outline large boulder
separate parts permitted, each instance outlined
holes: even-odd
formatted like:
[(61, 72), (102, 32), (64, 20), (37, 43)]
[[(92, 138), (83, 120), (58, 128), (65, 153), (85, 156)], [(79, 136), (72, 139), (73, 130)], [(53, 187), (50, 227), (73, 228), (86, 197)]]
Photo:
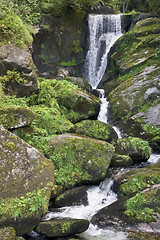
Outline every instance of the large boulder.
[(114, 129), (110, 126), (100, 121), (96, 120), (84, 120), (76, 124), (75, 125), (75, 130), (76, 134), (79, 134), (90, 137), (105, 141), (110, 142), (118, 138), (117, 134)]
[(129, 155), (134, 162), (140, 162), (144, 161), (144, 162), (148, 160), (151, 154), (151, 149), (148, 142), (141, 139), (139, 138), (129, 137), (127, 138), (122, 138), (115, 141), (114, 142), (113, 144), (115, 148), (115, 153), (122, 155)]
[(28, 109), (24, 108), (0, 108), (0, 124), (4, 126), (7, 129), (12, 129), (26, 126), (30, 124), (31, 124), (35, 117), (35, 113)]
[(0, 127), (0, 172), (0, 190), (0, 227), (7, 226), (12, 226), (15, 228), (17, 235), (22, 235), (32, 230), (40, 221), (42, 215), (47, 212), (52, 187), (53, 183), (53, 164), (34, 148), (29, 145), (17, 137), (13, 134), (9, 132), (2, 127)]
[(36, 91), (38, 88), (37, 81), (37, 77), (33, 61), (31, 52), (30, 51), (27, 47), (23, 48), (21, 48), (14, 44), (9, 44), (11, 45), (4, 45), (0, 48), (0, 52), (1, 66), (3, 63), (3, 68), (4, 69), (0, 68), (1, 70), (0, 75), (6, 74), (8, 70), (12, 71), (16, 71), (22, 73), (23, 77), (26, 80), (18, 83), (15, 78), (5, 83), (5, 89), (4, 87), (5, 92), (10, 93), (15, 93), (19, 96), (21, 97), (25, 96), (29, 96), (31, 92)]
[[(117, 42), (114, 47), (111, 56), (109, 63), (108, 70), (104, 76), (101, 84), (101, 88), (103, 86), (108, 96), (113, 115), (116, 120), (124, 119), (129, 117), (140, 112), (144, 112), (144, 118), (148, 123), (157, 124), (159, 121), (159, 104), (158, 100), (160, 95), (159, 84), (159, 75), (160, 69), (159, 62), (160, 54), (159, 56), (160, 31), (159, 27), (160, 19), (158, 18), (148, 18), (140, 21), (128, 32), (123, 35)], [(156, 116), (154, 120), (152, 116), (156, 111)]]
[(49, 221), (42, 222), (38, 225), (37, 230), (39, 232), (49, 237), (60, 237), (72, 235), (76, 234), (81, 233), (87, 230), (89, 226), (89, 221), (84, 219), (67, 219), (63, 218), (65, 219), (53, 219)]
[(54, 163), (58, 170), (58, 179), (62, 175), (64, 182), (67, 186), (74, 185), (81, 182), (98, 182), (102, 180), (106, 175), (112, 157), (114, 152), (114, 147), (110, 144), (104, 141), (102, 141), (91, 138), (79, 136), (72, 134), (65, 134), (57, 136), (50, 141), (50, 145), (52, 149), (50, 153)]

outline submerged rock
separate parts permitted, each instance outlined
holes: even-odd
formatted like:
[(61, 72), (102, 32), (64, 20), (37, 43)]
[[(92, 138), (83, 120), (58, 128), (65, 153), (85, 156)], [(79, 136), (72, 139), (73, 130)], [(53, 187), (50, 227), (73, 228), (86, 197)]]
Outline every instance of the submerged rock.
[(110, 144), (104, 141), (97, 140), (92, 138), (84, 137), (72, 134), (65, 134), (57, 136), (50, 141), (50, 145), (53, 150), (52, 150), (51, 154), (51, 158), (56, 165), (59, 170), (58, 175), (61, 174), (61, 168), (66, 169), (62, 171), (66, 174), (66, 177), (63, 173), (63, 177), (65, 180), (67, 185), (72, 184), (70, 185), (75, 185), (76, 183), (85, 182), (98, 182), (104, 179), (112, 157), (114, 152), (114, 147)]
[(87, 230), (89, 226), (89, 221), (84, 219), (52, 219), (52, 220), (40, 223), (37, 228), (37, 231), (49, 237), (60, 237), (72, 235), (76, 234), (81, 233)]
[(26, 126), (30, 124), (31, 124), (35, 117), (35, 113), (28, 109), (24, 108), (3, 108), (1, 109), (0, 110), (0, 124), (1, 124), (7, 129), (13, 129)]
[(117, 134), (114, 129), (110, 126), (100, 121), (96, 120), (84, 120), (76, 124), (75, 125), (75, 130), (76, 134), (79, 134), (90, 137), (105, 141), (110, 142), (118, 138)]
[(51, 188), (53, 184), (53, 164), (34, 148), (29, 145), (17, 137), (13, 134), (4, 129), (5, 128), (0, 127), (0, 177), (1, 175), (0, 182), (0, 227), (7, 226), (12, 226), (15, 228), (17, 235), (22, 235), (32, 230), (40, 221), (42, 215), (47, 211), (51, 192)]

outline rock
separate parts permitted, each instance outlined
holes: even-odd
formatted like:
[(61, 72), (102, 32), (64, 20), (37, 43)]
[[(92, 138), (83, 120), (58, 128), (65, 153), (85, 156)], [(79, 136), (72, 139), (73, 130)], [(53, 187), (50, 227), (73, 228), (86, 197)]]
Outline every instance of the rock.
[(69, 77), (69, 71), (67, 69), (63, 68), (59, 68), (58, 70), (57, 79), (67, 79), (65, 78)]
[(17, 71), (24, 74), (23, 75), (24, 79), (25, 77), (25, 81), (20, 83), (15, 81), (12, 78), (12, 81), (6, 82), (4, 90), (7, 93), (12, 93), (17, 95), (18, 97), (29, 96), (30, 94), (38, 89), (37, 81), (37, 77), (31, 53), (27, 47), (23, 48), (19, 48), (17, 45), (11, 44), (9, 45), (3, 45), (0, 49), (0, 58), (2, 63), (5, 68), (5, 71), (0, 71), (4, 73), (8, 71), (6, 70)]
[(12, 226), (15, 228), (17, 235), (22, 235), (32, 230), (40, 221), (42, 215), (47, 212), (51, 192), (51, 188), (53, 184), (53, 164), (34, 148), (29, 145), (17, 137), (13, 134), (9, 132), (2, 127), (0, 127), (0, 172), (0, 210), (1, 208), (0, 217), (0, 227), (8, 226)]
[(52, 80), (46, 80), (41, 82), (40, 87), (38, 101), (40, 104), (44, 103), (49, 104), (53, 98), (55, 98), (65, 115), (72, 123), (77, 122), (84, 119), (92, 118), (96, 118), (98, 114), (100, 106), (100, 101), (98, 98), (91, 94), (78, 89), (78, 87), (71, 83), (65, 80), (57, 81), (59, 80), (50, 79)]
[[(91, 138), (79, 136), (72, 134), (66, 134), (62, 135), (54, 137), (56, 138), (51, 139), (50, 143), (51, 149), (52, 147), (51, 155), (54, 160), (56, 165), (59, 170), (58, 175), (61, 173), (61, 167), (65, 168), (63, 176), (65, 180), (66, 185), (73, 185), (73, 187), (76, 183), (85, 182), (98, 182), (102, 180), (105, 176), (111, 160), (114, 151), (114, 147), (109, 143)], [(70, 167), (66, 169), (65, 166), (69, 165)]]
[(65, 191), (64, 193), (58, 196), (55, 200), (55, 206), (58, 207), (62, 207), (75, 205), (79, 205), (84, 204), (82, 205), (87, 205), (88, 201), (87, 200), (87, 193), (88, 187), (86, 186), (82, 186), (80, 187), (74, 188), (70, 190)]
[(14, 228), (12, 227), (2, 227), (4, 228), (0, 228), (0, 239), (3, 240), (17, 240), (16, 236), (16, 232)]
[(67, 77), (66, 80), (72, 82), (73, 84), (78, 85), (78, 87), (84, 90), (85, 90), (90, 93), (91, 91), (91, 85), (86, 81), (82, 78), (78, 77)]
[(30, 124), (31, 124), (35, 117), (35, 113), (28, 109), (24, 108), (2, 108), (4, 109), (0, 109), (0, 124), (4, 126), (7, 129), (12, 129), (26, 126)]
[(40, 223), (37, 228), (37, 231), (49, 237), (60, 237), (72, 235), (76, 234), (81, 233), (87, 230), (89, 225), (89, 221), (88, 220), (80, 219), (52, 219), (52, 220)]
[(135, 162), (139, 162), (146, 161), (148, 160), (151, 154), (151, 149), (148, 142), (141, 139), (140, 138), (128, 137), (129, 138), (124, 138), (116, 140), (113, 144), (115, 148), (115, 153), (122, 155), (129, 155), (131, 159)]
[[(133, 28), (133, 29), (123, 35), (116, 43), (113, 47), (114, 51), (115, 52), (111, 51), (111, 55), (109, 63), (107, 70), (100, 85), (105, 91), (108, 95), (108, 98), (114, 119), (116, 121), (127, 118), (134, 115), (140, 112), (144, 112), (144, 119), (149, 123), (155, 124), (154, 123), (158, 124), (159, 114), (159, 107), (158, 100), (160, 95), (160, 91), (158, 86), (160, 69), (159, 62), (159, 57), (158, 48), (160, 41), (160, 32), (159, 28), (160, 18), (149, 18), (139, 21)], [(152, 113), (156, 111), (157, 109), (156, 117), (153, 121)]]
[(131, 166), (133, 163), (133, 161), (130, 156), (126, 155), (124, 155), (114, 154), (112, 159), (111, 162), (111, 166), (114, 167), (122, 167)]
[(76, 134), (79, 134), (90, 137), (105, 141), (110, 142), (118, 138), (117, 134), (114, 129), (110, 126), (100, 121), (96, 120), (84, 120), (76, 124), (75, 125), (75, 130)]

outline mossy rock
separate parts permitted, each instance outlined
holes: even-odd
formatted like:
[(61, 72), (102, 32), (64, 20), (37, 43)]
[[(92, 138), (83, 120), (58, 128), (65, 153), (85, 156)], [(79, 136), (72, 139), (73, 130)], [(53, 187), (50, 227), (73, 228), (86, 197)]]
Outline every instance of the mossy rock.
[(65, 80), (55, 80), (51, 79), (53, 80), (42, 80), (40, 84), (40, 89), (38, 99), (38, 103), (41, 104), (50, 104), (51, 98), (55, 98), (60, 107), (61, 111), (66, 117), (68, 119), (72, 122), (77, 122), (81, 120), (97, 116), (99, 111), (100, 105), (100, 100), (96, 97), (91, 94), (85, 92), (80, 89), (72, 83)]
[(116, 140), (113, 144), (115, 148), (115, 153), (122, 155), (129, 155), (134, 162), (144, 162), (148, 160), (151, 154), (151, 149), (148, 142), (141, 139), (140, 138), (128, 137), (129, 138), (124, 138)]
[(5, 240), (17, 240), (16, 236), (16, 232), (14, 228), (12, 227), (2, 227), (4, 228), (0, 228), (0, 239)]
[(87, 230), (89, 226), (89, 221), (84, 219), (55, 219), (53, 220), (48, 221), (44, 222), (41, 222), (36, 229), (39, 232), (49, 237), (60, 237), (72, 235), (76, 234), (81, 233)]
[(78, 85), (78, 87), (84, 90), (85, 90), (90, 93), (92, 88), (90, 84), (82, 78), (78, 77), (67, 77), (66, 80), (71, 82), (76, 85)]
[[(160, 55), (159, 51), (160, 37), (159, 25), (160, 19), (156, 18), (149, 18), (141, 21), (119, 39), (114, 47), (114, 51), (112, 51), (107, 71), (103, 78), (101, 85), (105, 89), (108, 94), (108, 98), (115, 122), (117, 120), (125, 119), (131, 116), (140, 112), (144, 112), (145, 115), (151, 106), (155, 106), (156, 110), (160, 108), (158, 106), (160, 93), (159, 87), (157, 84), (157, 76), (159, 76), (160, 69), (159, 64)], [(153, 117), (151, 120), (152, 114), (149, 110), (146, 117), (149, 123), (153, 123)]]
[(87, 197), (87, 193), (88, 187), (86, 186), (82, 186), (80, 187), (74, 188), (70, 190), (65, 191), (64, 193), (60, 195), (56, 198), (54, 203), (56, 207), (62, 207), (76, 205), (82, 205), (80, 204), (87, 205), (88, 203)]
[(32, 111), (28, 109), (24, 108), (0, 108), (0, 124), (1, 124), (7, 129), (12, 129), (26, 126), (30, 124), (31, 124), (35, 117), (35, 113)]
[(130, 156), (126, 155), (124, 155), (114, 154), (112, 159), (111, 162), (111, 166), (114, 167), (122, 167), (131, 166), (133, 163), (133, 161)]
[(76, 134), (79, 134), (90, 137), (105, 141), (110, 142), (118, 138), (117, 134), (114, 129), (110, 126), (100, 121), (96, 120), (84, 120), (76, 124), (75, 125), (75, 130)]
[[(104, 141), (102, 141), (91, 138), (79, 136), (72, 134), (63, 134), (65, 135), (60, 135), (50, 140), (50, 145), (53, 150), (51, 152), (51, 158), (54, 164), (55, 162), (56, 173), (58, 178), (62, 177), (66, 186), (69, 187), (70, 185), (73, 186), (78, 183), (83, 182), (98, 182), (104, 179), (112, 157), (114, 152), (114, 147), (110, 144)], [(55, 178), (56, 180), (56, 175)]]
[(0, 182), (0, 227), (7, 226), (12, 226), (15, 228), (17, 235), (22, 235), (32, 230), (38, 224), (40, 220), (42, 215), (48, 210), (49, 201), (54, 179), (53, 178), (54, 173), (53, 172), (54, 168), (53, 164), (34, 148), (29, 145), (17, 137), (13, 134), (1, 127), (0, 130), (0, 136), (1, 134), (0, 143), (1, 148), (0, 155), (1, 160), (0, 163), (0, 173), (1, 177)]

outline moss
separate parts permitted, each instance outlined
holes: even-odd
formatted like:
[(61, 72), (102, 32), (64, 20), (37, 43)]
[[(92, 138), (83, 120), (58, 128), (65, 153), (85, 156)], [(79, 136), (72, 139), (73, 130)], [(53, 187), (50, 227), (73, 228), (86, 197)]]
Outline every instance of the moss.
[[(96, 140), (90, 138), (80, 137), (73, 135), (62, 135), (62, 139), (58, 140), (58, 137), (52, 140), (51, 141), (51, 146), (54, 146), (54, 150), (50, 153), (51, 155), (51, 159), (55, 165), (55, 177), (56, 183), (60, 185), (64, 184), (68, 187), (73, 186), (77, 183), (79, 183), (82, 181), (95, 181), (99, 179), (103, 179), (104, 178), (112, 156), (114, 150), (113, 146), (105, 142)], [(54, 141), (57, 141), (55, 146)]]
[(6, 219), (11, 218), (15, 220), (20, 218), (25, 217), (25, 218), (31, 214), (31, 215), (35, 215), (40, 212), (47, 212), (48, 208), (48, 200), (50, 200), (46, 198), (46, 192), (48, 189), (48, 187), (45, 187), (41, 189), (36, 191), (26, 193), (26, 195), (18, 198), (10, 198), (0, 199), (0, 212), (1, 220), (5, 220)]
[(126, 204), (125, 205), (126, 210), (125, 210), (124, 214), (128, 216), (132, 221), (145, 222), (149, 223), (157, 220), (156, 219), (157, 214), (155, 213), (160, 213), (160, 204), (159, 200), (160, 194), (160, 190), (158, 189), (151, 189), (151, 190), (144, 193), (139, 193), (137, 194), (133, 197), (127, 200)]
[(117, 139), (117, 136), (113, 129), (108, 125), (99, 121), (95, 120), (85, 120), (80, 122), (76, 124), (75, 125), (75, 132), (78, 134), (82, 134), (82, 135), (98, 139), (103, 140), (109, 142), (110, 142), (114, 139)]
[(14, 43), (21, 47), (30, 46), (31, 46), (33, 39), (30, 33), (25, 24), (24, 24), (19, 16), (12, 12), (9, 12), (7, 15), (4, 11), (4, 14), (0, 15), (0, 21), (1, 19), (0, 28), (0, 46), (4, 45), (5, 44), (9, 44)]

